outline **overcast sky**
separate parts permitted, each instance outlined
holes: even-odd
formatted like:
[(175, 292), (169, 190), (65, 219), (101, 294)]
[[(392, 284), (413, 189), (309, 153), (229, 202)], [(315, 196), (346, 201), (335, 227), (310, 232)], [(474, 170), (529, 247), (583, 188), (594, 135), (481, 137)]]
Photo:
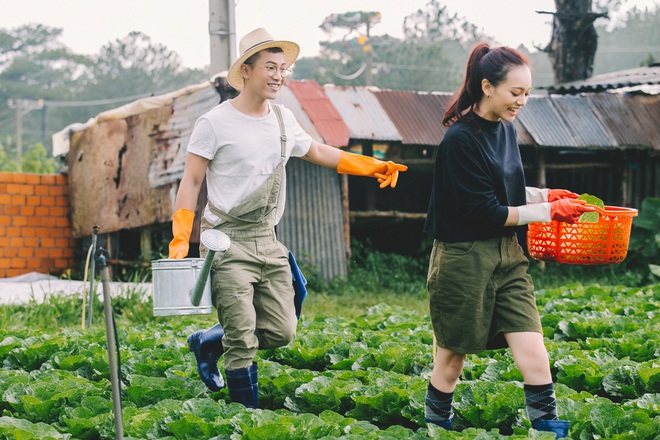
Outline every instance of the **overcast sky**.
[[(0, 0), (0, 28), (7, 30), (29, 23), (38, 23), (63, 29), (62, 42), (77, 54), (97, 54), (104, 44), (126, 36), (130, 31), (140, 31), (179, 54), (186, 68), (203, 68), (210, 63), (208, 25), (210, 0)], [(275, 38), (293, 40), (301, 46), (301, 56), (315, 56), (319, 50), (318, 42), (326, 39), (326, 34), (318, 27), (329, 14), (353, 11), (379, 11), (382, 15), (382, 21), (373, 27), (372, 35), (388, 34), (401, 38), (403, 18), (424, 7), (429, 0), (235, 0), (237, 40), (246, 33), (257, 27), (266, 27)], [(554, 0), (441, 0), (451, 13), (456, 13), (479, 27), (481, 31), (496, 38), (500, 43), (515, 47), (522, 43), (531, 49), (534, 45), (543, 46), (549, 42), (551, 34), (551, 15), (536, 14), (536, 10), (554, 11)], [(635, 6), (642, 8), (657, 4), (660, 0), (626, 0), (624, 10)]]

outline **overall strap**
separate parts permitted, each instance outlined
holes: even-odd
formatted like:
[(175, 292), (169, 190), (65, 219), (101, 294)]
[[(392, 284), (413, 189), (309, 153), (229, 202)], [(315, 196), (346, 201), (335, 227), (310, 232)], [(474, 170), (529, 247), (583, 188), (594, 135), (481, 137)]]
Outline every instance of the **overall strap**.
[(274, 111), (277, 118), (280, 129), (281, 154), (282, 159), (284, 159), (286, 155), (286, 148), (287, 138), (283, 119), (280, 106), (274, 103), (271, 107), (272, 107)]

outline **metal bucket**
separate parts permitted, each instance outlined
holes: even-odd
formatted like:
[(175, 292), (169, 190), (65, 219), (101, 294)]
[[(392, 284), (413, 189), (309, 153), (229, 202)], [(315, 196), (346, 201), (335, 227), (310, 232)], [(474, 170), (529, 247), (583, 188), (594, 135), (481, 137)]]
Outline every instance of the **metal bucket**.
[(190, 293), (194, 287), (204, 262), (204, 258), (187, 258), (185, 259), (162, 259), (152, 261), (152, 274), (154, 287), (153, 308), (153, 316), (166, 316), (200, 314), (209, 314), (213, 313), (210, 282), (206, 283), (199, 305), (193, 306)]

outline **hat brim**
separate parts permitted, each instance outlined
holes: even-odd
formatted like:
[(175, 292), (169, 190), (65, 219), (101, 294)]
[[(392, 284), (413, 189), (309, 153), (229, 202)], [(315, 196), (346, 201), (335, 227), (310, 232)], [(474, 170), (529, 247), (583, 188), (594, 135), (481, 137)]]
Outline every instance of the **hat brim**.
[(282, 49), (284, 55), (285, 61), (289, 67), (294, 63), (298, 56), (301, 48), (295, 42), (280, 40), (275, 40), (259, 44), (253, 47), (248, 50), (232, 64), (227, 74), (227, 81), (235, 90), (243, 90), (244, 82), (241, 72), (241, 67), (247, 59), (258, 52), (266, 49), (278, 47)]

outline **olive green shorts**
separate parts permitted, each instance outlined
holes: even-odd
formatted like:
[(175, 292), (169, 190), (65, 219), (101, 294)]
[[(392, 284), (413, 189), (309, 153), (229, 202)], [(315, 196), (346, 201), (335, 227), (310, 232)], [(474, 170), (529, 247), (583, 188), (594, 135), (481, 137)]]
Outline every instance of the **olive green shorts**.
[(453, 243), (435, 241), (431, 255), (427, 280), (429, 295), (431, 321), (438, 346), (460, 353), (478, 353), (486, 349), (504, 348), (508, 346), (504, 338), (504, 333), (515, 332), (542, 332), (539, 314), (536, 306), (532, 279), (527, 272), (528, 262), (515, 236), (476, 241)]

